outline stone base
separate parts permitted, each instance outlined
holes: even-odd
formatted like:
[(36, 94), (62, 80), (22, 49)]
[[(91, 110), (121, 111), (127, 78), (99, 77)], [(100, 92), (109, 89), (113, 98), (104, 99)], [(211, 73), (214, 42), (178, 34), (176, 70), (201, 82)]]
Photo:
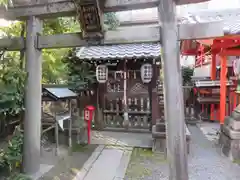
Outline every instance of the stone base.
[(53, 165), (41, 164), (40, 167), (39, 171), (31, 175), (30, 176), (32, 180), (37, 180), (42, 177), (45, 173), (49, 172), (54, 166)]
[[(152, 151), (155, 152), (167, 153), (167, 149), (166, 134), (165, 128), (163, 128), (161, 129), (165, 131), (158, 131), (156, 130), (161, 128), (159, 126), (164, 126), (162, 125), (157, 124), (153, 126), (152, 129), (153, 144)], [(186, 135), (187, 149), (188, 154), (190, 151), (190, 133), (187, 127), (186, 128)]]
[(235, 120), (233, 117), (234, 116), (229, 116), (225, 117), (224, 125), (227, 126), (229, 126), (232, 130), (236, 131), (240, 131), (240, 121)]
[(219, 140), (219, 144), (221, 145), (221, 149), (223, 154), (228, 157), (233, 161), (240, 160), (240, 139), (232, 139), (225, 134), (226, 133), (221, 132)]
[(240, 131), (233, 130), (230, 126), (224, 125), (221, 127), (221, 133), (225, 134), (227, 136), (231, 139), (236, 140), (234, 139), (238, 140), (239, 139), (240, 141)]
[(220, 134), (219, 143), (222, 149), (221, 149), (223, 154), (230, 158), (233, 161), (240, 160), (240, 105), (238, 105), (234, 110), (230, 116), (225, 117), (224, 125), (221, 126), (221, 132)]

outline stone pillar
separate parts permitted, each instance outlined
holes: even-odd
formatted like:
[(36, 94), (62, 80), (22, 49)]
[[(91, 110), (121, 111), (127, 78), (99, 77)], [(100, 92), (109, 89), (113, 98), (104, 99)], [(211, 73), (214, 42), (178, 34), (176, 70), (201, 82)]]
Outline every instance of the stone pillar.
[(222, 152), (227, 156), (233, 161), (240, 160), (240, 105), (238, 105), (235, 109), (230, 116), (225, 117), (225, 119), (224, 123), (221, 127), (220, 137), (219, 140), (219, 144), (220, 144), (222, 148)]
[(26, 51), (26, 69), (28, 77), (27, 76), (25, 95), (25, 105), (26, 111), (25, 109), (24, 128), (24, 136), (23, 159), (23, 169), (24, 173), (31, 175), (36, 173), (40, 168), (40, 152), (41, 130), (41, 104), (42, 88), (41, 84), (42, 74), (42, 55), (41, 50), (37, 49), (36, 46), (37, 37), (38, 33), (41, 33), (42, 27), (42, 21), (36, 17), (32, 16), (27, 20), (27, 24)]

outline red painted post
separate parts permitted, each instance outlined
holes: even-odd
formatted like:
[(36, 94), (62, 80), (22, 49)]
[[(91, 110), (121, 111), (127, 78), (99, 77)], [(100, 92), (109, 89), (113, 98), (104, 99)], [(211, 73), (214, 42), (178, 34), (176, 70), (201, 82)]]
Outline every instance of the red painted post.
[(88, 105), (90, 106), (86, 106), (84, 110), (84, 119), (87, 123), (87, 132), (88, 140), (88, 144), (90, 144), (91, 136), (91, 123), (92, 121), (95, 108), (94, 106)]
[(221, 57), (221, 67), (220, 82), (221, 86), (220, 87), (220, 123), (221, 125), (224, 124), (224, 121), (226, 113), (226, 93), (227, 89), (226, 84), (227, 77), (226, 79), (227, 67), (227, 57), (228, 56), (224, 55), (219, 56)]

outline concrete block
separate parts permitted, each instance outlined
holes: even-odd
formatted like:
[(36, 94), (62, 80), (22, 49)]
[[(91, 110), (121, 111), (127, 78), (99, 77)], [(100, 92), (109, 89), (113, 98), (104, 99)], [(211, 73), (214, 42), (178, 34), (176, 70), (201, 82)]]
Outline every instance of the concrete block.
[(234, 120), (239, 121), (240, 121), (240, 112), (239, 111), (235, 109), (232, 113), (231, 116)]
[(236, 121), (235, 119), (232, 118), (234, 117), (228, 116), (225, 118), (224, 124), (225, 126), (229, 126), (232, 130), (236, 131), (240, 131), (240, 121)]
[(236, 112), (240, 113), (240, 105), (239, 105), (233, 110)]
[(159, 132), (166, 132), (166, 127), (165, 122), (159, 122), (157, 123), (156, 124), (156, 131)]
[(156, 138), (152, 140), (154, 141), (153, 142), (152, 151), (155, 152), (159, 152), (167, 154), (167, 148), (166, 137), (165, 139)]
[(221, 149), (223, 154), (228, 157), (233, 161), (240, 160), (240, 140), (238, 139), (232, 139), (225, 134), (221, 132), (219, 140), (219, 144), (221, 145)]
[(240, 131), (236, 131), (232, 129), (228, 126), (223, 125), (221, 129), (222, 133), (223, 133), (229, 137), (231, 139), (240, 139)]
[[(166, 136), (166, 132), (160, 132), (156, 131), (157, 129), (156, 125), (155, 124), (152, 128), (153, 145), (152, 148), (153, 152), (156, 152), (167, 153), (167, 149)], [(190, 133), (186, 125), (186, 134), (187, 150), (189, 154), (190, 151)]]

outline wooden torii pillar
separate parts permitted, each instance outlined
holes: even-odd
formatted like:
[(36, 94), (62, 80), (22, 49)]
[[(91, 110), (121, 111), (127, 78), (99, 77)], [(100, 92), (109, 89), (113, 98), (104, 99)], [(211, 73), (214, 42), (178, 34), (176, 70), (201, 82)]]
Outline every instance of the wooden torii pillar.
[(181, 3), (191, 3), (202, 2), (202, 0), (198, 1), (199, 0), (166, 0), (168, 1), (161, 0), (158, 8), (159, 12), (160, 21), (162, 24), (162, 51), (164, 79), (164, 112), (167, 125), (167, 154), (169, 165), (169, 180), (188, 180), (188, 168), (187, 155), (186, 132), (186, 128), (184, 114), (183, 92), (182, 85), (182, 79), (180, 65), (180, 49), (178, 41), (179, 39), (179, 31), (177, 26), (176, 7), (176, 2)]
[(23, 165), (23, 171), (26, 173), (31, 175), (38, 171), (40, 167), (40, 150), (41, 146), (40, 142), (41, 138), (41, 115), (42, 87), (41, 83), (42, 77), (42, 54), (41, 49), (36, 48), (35, 44), (38, 34), (42, 32), (42, 20), (32, 15), (27, 21), (27, 25), (26, 32), (27, 32), (26, 39), (26, 69), (28, 78), (26, 82), (25, 97), (25, 107), (24, 130)]

